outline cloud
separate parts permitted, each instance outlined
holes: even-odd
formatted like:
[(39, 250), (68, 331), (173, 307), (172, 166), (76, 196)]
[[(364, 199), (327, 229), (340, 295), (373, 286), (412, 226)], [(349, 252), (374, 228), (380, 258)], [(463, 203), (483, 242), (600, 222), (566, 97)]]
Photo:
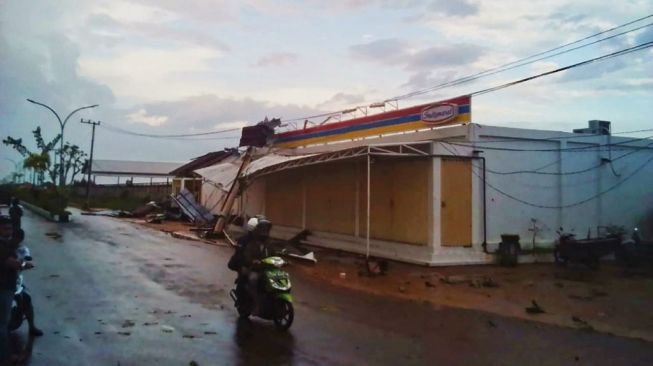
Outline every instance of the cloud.
[(422, 70), (440, 66), (463, 66), (471, 63), (477, 60), (484, 52), (482, 47), (468, 44), (450, 44), (448, 45), (439, 45), (420, 50), (409, 56), (407, 62), (407, 69), (412, 70)]
[[(241, 126), (244, 121), (253, 124), (267, 117), (273, 117), (290, 118), (317, 113), (318, 109), (292, 104), (279, 104), (248, 98), (237, 98), (223, 97), (211, 94), (189, 97), (175, 101), (147, 103), (140, 106), (136, 110), (125, 111), (126, 115), (137, 113), (141, 110), (147, 111), (149, 115), (158, 116), (163, 116), (167, 118), (166, 129), (169, 133), (180, 133), (192, 130), (203, 131), (215, 129), (227, 129)], [(156, 131), (160, 131), (160, 127), (153, 127)]]
[(389, 65), (402, 65), (406, 70), (413, 71), (419, 71), (435, 67), (450, 66), (462, 66), (468, 64), (477, 60), (484, 52), (482, 47), (469, 44), (461, 44), (457, 43), (445, 44), (423, 48), (419, 48), (410, 44), (409, 42), (400, 40), (395, 38), (388, 38), (374, 41), (369, 43), (350, 46), (350, 51), (353, 57), (361, 60), (379, 63)]
[(148, 115), (145, 109), (141, 107), (141, 109), (127, 115), (127, 120), (131, 123), (140, 123), (145, 124), (151, 126), (159, 126), (165, 123), (169, 119), (166, 116)]
[(171, 46), (176, 45), (198, 45), (203, 47), (214, 48), (219, 51), (224, 52), (230, 51), (231, 47), (219, 37), (211, 32), (195, 27), (181, 26), (177, 21), (164, 22), (158, 21), (150, 22), (136, 18), (136, 20), (130, 21), (113, 17), (114, 14), (107, 12), (97, 12), (87, 17), (86, 26), (79, 39), (91, 46), (95, 41), (106, 45), (115, 46), (122, 43), (139, 41), (145, 43), (160, 43)]
[(296, 62), (298, 59), (298, 55), (294, 53), (286, 52), (281, 52), (277, 53), (271, 53), (260, 58), (254, 65), (258, 67), (279, 66), (290, 64)]
[(408, 55), (409, 45), (407, 42), (394, 38), (378, 39), (369, 43), (353, 45), (349, 47), (350, 52), (353, 57), (361, 60), (381, 63), (391, 65), (399, 64), (405, 62)]
[(428, 71), (420, 71), (415, 73), (411, 75), (407, 82), (401, 86), (407, 88), (414, 90), (419, 90), (443, 84), (453, 80), (458, 77), (458, 73), (452, 70), (444, 70), (436, 72)]
[(329, 99), (317, 105), (316, 107), (321, 110), (333, 110), (345, 107), (349, 107), (363, 103), (365, 100), (365, 96), (358, 94), (354, 94), (339, 92), (334, 95)]
[(636, 43), (639, 44), (653, 41), (653, 27), (649, 27), (644, 30), (644, 31), (637, 35), (636, 39)]
[(462, 17), (469, 16), (477, 14), (479, 10), (479, 6), (477, 3), (467, 0), (447, 1), (449, 0), (435, 0), (428, 6), (428, 10), (433, 12), (451, 16), (458, 16)]

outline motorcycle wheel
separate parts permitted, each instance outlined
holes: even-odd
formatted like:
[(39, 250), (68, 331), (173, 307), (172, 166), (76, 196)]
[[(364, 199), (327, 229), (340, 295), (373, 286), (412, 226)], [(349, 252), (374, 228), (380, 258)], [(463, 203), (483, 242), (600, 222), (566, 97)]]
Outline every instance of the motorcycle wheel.
[(280, 331), (285, 331), (292, 325), (294, 318), (294, 309), (292, 303), (284, 300), (278, 300), (275, 305), (275, 314), (273, 319), (277, 329)]

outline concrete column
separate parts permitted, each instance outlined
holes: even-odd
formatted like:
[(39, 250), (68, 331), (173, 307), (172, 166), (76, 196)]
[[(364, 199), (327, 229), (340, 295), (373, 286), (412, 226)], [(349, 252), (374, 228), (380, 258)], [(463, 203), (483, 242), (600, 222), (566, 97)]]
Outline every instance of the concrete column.
[[(565, 175), (561, 174), (567, 171), (566, 152), (562, 150), (567, 149), (567, 140), (561, 139), (559, 143), (559, 169), (558, 196), (558, 206), (564, 206), (567, 202), (565, 195), (566, 194), (564, 186), (566, 183)], [(569, 230), (571, 228), (565, 227), (566, 220), (565, 215), (565, 208), (558, 208), (558, 223), (557, 227), (562, 227), (566, 230)]]
[(430, 245), (434, 248), (435, 252), (441, 248), (441, 172), (441, 158), (432, 158), (432, 164), (431, 185), (432, 189), (430, 191), (430, 208), (429, 212), (431, 225), (429, 231), (429, 237)]

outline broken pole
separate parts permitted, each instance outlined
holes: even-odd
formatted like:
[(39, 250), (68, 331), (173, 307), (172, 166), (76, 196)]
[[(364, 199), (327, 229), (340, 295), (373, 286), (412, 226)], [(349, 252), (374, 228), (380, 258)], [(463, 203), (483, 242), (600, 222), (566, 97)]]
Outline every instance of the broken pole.
[(96, 126), (100, 125), (101, 121), (94, 122), (90, 120), (84, 121), (82, 118), (79, 122), (92, 125), (92, 134), (91, 147), (88, 168), (87, 166), (88, 171), (86, 189), (86, 206), (89, 207), (90, 205), (90, 189), (91, 177), (93, 158), (94, 146), (95, 130)]
[(371, 190), (371, 160), (370, 149), (368, 145), (367, 162), (367, 209), (366, 207), (367, 212), (366, 239), (366, 258), (369, 259), (370, 253), (370, 225), (371, 219), (370, 221), (371, 202), (370, 204), (371, 193), (370, 188)]

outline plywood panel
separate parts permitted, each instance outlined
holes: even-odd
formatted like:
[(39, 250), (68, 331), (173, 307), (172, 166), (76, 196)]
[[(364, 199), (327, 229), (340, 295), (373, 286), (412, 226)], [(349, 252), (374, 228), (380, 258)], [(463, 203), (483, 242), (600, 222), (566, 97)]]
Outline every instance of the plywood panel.
[(355, 235), (355, 192), (356, 186), (355, 165), (351, 163), (336, 163), (334, 164), (325, 164), (302, 169), (306, 184), (306, 226), (310, 230), (338, 233), (350, 235)]
[(442, 232), (441, 240), (443, 246), (471, 246), (472, 214), (471, 189), (471, 160), (455, 159), (443, 159), (441, 167), (441, 194), (442, 198), (441, 207), (441, 228)]
[(302, 185), (301, 176), (297, 170), (290, 170), (271, 175), (266, 178), (266, 216), (272, 221), (273, 225), (278, 225), (301, 228), (302, 226)]
[[(428, 177), (431, 171), (430, 161), (426, 159), (416, 160), (403, 160), (377, 160), (372, 164), (371, 175), (371, 197), (370, 234), (371, 238), (392, 241), (422, 245), (426, 245), (428, 240), (428, 192), (430, 186)], [(361, 214), (360, 228), (361, 237), (365, 237), (366, 231), (366, 185), (367, 173), (366, 168), (363, 164), (359, 169), (359, 187), (361, 194), (360, 210)]]

